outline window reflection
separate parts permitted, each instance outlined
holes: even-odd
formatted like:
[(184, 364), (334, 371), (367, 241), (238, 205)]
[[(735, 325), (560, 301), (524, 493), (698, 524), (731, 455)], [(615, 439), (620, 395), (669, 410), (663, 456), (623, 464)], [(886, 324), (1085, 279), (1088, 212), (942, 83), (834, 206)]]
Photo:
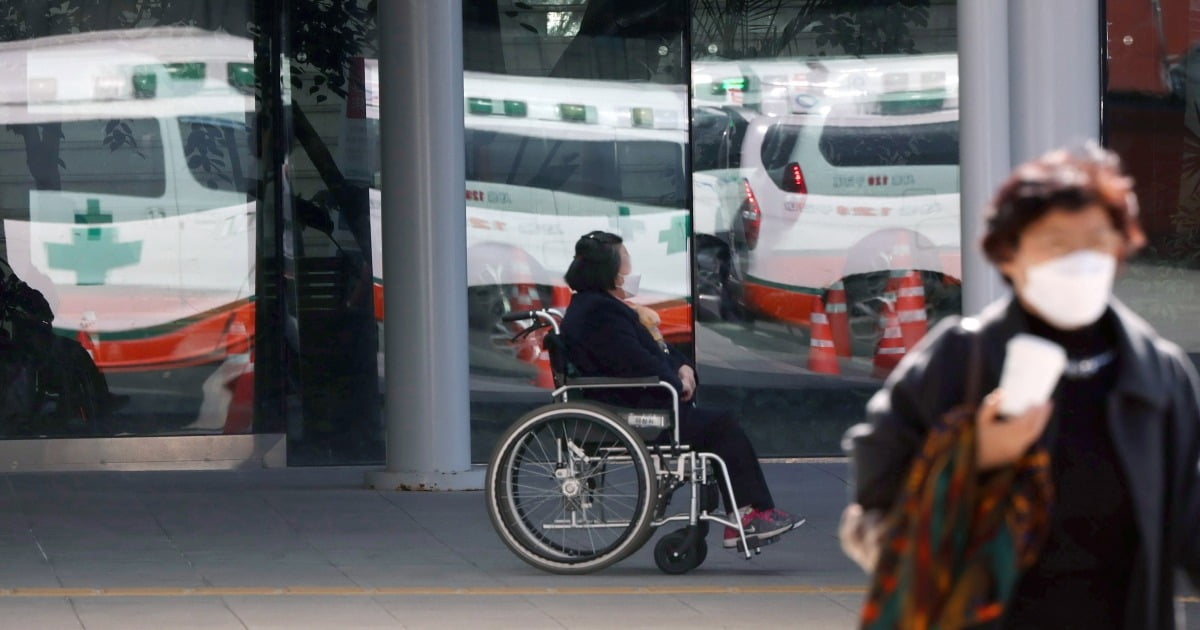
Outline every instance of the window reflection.
[(643, 276), (638, 301), (658, 311), (666, 339), (689, 350), (692, 342), (688, 196), (688, 98), (684, 68), (687, 3), (682, 0), (625, 1), (575, 0), (512, 3), (493, 0), (464, 0), (464, 68), (468, 293), (475, 459), (486, 459), (491, 442), (520, 412), (546, 402), (550, 378), (538, 336), (511, 339), (523, 326), (500, 321), (505, 312), (542, 305), (565, 306), (570, 296), (562, 277), (573, 256), (574, 243), (582, 234), (599, 229), (621, 234)]
[[(29, 80), (4, 83), (11, 96), (0, 108), (0, 197), (4, 224), (4, 255), (15, 277), (46, 301), (51, 314), (44, 332), (54, 332), (38, 359), (24, 365), (52, 383), (39, 391), (26, 424), (0, 426), (0, 435), (99, 435), (248, 432), (253, 396), (251, 351), (254, 335), (254, 204), (248, 196), (258, 178), (250, 127), (255, 105), (236, 69), (253, 66), (251, 39), (189, 27), (157, 27), (64, 34), (0, 44), (0, 65)], [(34, 336), (12, 333), (10, 341), (24, 348)]]
[(862, 401), (937, 319), (960, 311), (961, 243), (958, 159), (958, 83), (953, 2), (848, 4), (794, 1), (756, 9), (730, 3), (693, 3), (692, 30), (693, 205), (696, 244), (697, 354), (710, 393), (715, 383), (723, 404), (740, 410), (771, 453), (838, 452), (836, 435), (861, 414)]
[(1154, 3), (1106, 2), (1107, 35), (1103, 106), (1106, 144), (1120, 155), (1127, 171), (1133, 177), (1140, 208), (1139, 220), (1149, 243), (1117, 276), (1116, 295), (1149, 320), (1161, 334), (1182, 346), (1194, 360), (1200, 362), (1200, 334), (1193, 323), (1200, 317), (1200, 220), (1200, 60), (1200, 8), (1184, 0), (1164, 0)]

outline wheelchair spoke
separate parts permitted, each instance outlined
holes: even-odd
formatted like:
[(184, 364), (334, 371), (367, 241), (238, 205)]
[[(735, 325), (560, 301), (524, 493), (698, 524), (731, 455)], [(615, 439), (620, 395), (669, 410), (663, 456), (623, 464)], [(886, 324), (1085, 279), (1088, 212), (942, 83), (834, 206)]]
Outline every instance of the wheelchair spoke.
[(546, 560), (568, 564), (591, 561), (609, 554), (625, 554), (634, 531), (642, 532), (647, 521), (648, 503), (653, 497), (646, 476), (654, 474), (639, 440), (613, 421), (586, 411), (582, 413), (561, 413), (546, 416), (544, 422), (528, 424), (514, 439), (503, 464), (502, 478), (507, 489), (504, 500), (510, 530), (524, 548)]

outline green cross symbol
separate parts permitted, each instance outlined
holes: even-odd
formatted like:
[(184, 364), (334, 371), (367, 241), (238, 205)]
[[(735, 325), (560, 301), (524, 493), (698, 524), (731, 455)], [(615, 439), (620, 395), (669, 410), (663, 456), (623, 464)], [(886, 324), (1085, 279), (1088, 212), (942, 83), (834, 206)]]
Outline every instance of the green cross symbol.
[(609, 231), (618, 233), (624, 238), (630, 238), (638, 232), (644, 232), (646, 228), (645, 222), (631, 219), (631, 208), (627, 206), (618, 206), (618, 216), (608, 216)]
[(658, 242), (667, 244), (667, 254), (672, 254), (686, 251), (687, 247), (687, 240), (691, 233), (690, 222), (690, 215), (680, 215), (672, 218), (671, 226), (659, 232)]
[[(87, 199), (87, 209), (85, 214), (74, 214), (76, 224), (101, 224), (112, 223), (113, 219), (113, 214), (102, 214), (100, 211), (99, 199)], [(87, 236), (88, 240), (100, 240), (101, 236), (101, 228), (91, 228), (87, 230)]]
[[(107, 273), (113, 269), (134, 264), (140, 261), (142, 243), (138, 241), (123, 243), (117, 242), (117, 227), (90, 227), (85, 230), (73, 229), (72, 244), (45, 243), (49, 268), (75, 271), (77, 285), (105, 285)], [(87, 213), (74, 215), (76, 224), (92, 225), (112, 223), (114, 215), (101, 213), (99, 199), (87, 199)]]

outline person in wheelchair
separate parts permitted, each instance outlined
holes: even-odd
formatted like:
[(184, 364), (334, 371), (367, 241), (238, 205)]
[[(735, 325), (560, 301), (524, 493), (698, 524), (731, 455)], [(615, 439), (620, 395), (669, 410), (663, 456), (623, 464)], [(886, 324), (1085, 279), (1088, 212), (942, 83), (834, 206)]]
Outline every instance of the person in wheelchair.
[[(740, 505), (733, 507), (721, 483), (723, 501), (729, 514), (738, 509), (747, 536), (766, 541), (797, 527), (804, 520), (775, 507), (754, 448), (746, 434), (730, 412), (699, 407), (695, 404), (697, 381), (692, 361), (663, 341), (657, 333), (653, 312), (625, 301), (636, 293), (640, 275), (632, 273), (630, 256), (619, 235), (594, 230), (577, 240), (574, 259), (564, 277), (574, 292), (561, 324), (569, 364), (583, 377), (657, 377), (675, 387), (680, 396), (680, 441), (695, 450), (716, 453), (728, 466), (732, 489)], [(643, 390), (604, 390), (588, 394), (591, 399), (623, 407), (646, 408), (670, 406), (663, 398), (665, 391)], [(737, 530), (727, 526), (722, 546), (735, 549), (739, 540)], [(670, 441), (666, 431), (659, 441)]]

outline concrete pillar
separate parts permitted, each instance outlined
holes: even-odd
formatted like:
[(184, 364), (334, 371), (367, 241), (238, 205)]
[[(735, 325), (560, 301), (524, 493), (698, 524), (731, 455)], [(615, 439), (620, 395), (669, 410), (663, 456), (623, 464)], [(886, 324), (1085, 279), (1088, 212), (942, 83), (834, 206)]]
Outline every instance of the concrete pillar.
[(1009, 18), (1012, 151), (1013, 164), (1021, 163), (1052, 149), (1099, 139), (1101, 99), (1100, 76), (1102, 47), (1101, 40), (1100, 3), (1095, 0), (1011, 0)]
[(466, 288), (464, 134), (461, 0), (389, 0), (379, 3), (381, 124), (383, 276), (385, 285), (385, 421), (387, 433), (387, 469), (366, 474), (367, 486), (379, 489), (434, 490), (480, 489), (483, 485), (483, 468), (473, 468), (470, 460), (469, 383)]
[(984, 228), (984, 210), (998, 185), (1009, 173), (1011, 166), (1009, 142), (1010, 137), (1008, 19), (1008, 0), (961, 0), (957, 6), (958, 15), (960, 122), (960, 183), (964, 314), (973, 315), (1006, 292), (1006, 287), (999, 275), (983, 256), (978, 243)]
[(961, 127), (961, 182), (963, 253), (963, 307), (965, 314), (977, 313), (983, 306), (1007, 292), (1007, 288), (980, 251), (977, 243), (984, 227), (982, 209), (1012, 167), (1054, 148), (1079, 145), (1100, 138), (1100, 62), (1101, 48), (1099, 3), (1094, 0), (975, 0), (958, 2)]

